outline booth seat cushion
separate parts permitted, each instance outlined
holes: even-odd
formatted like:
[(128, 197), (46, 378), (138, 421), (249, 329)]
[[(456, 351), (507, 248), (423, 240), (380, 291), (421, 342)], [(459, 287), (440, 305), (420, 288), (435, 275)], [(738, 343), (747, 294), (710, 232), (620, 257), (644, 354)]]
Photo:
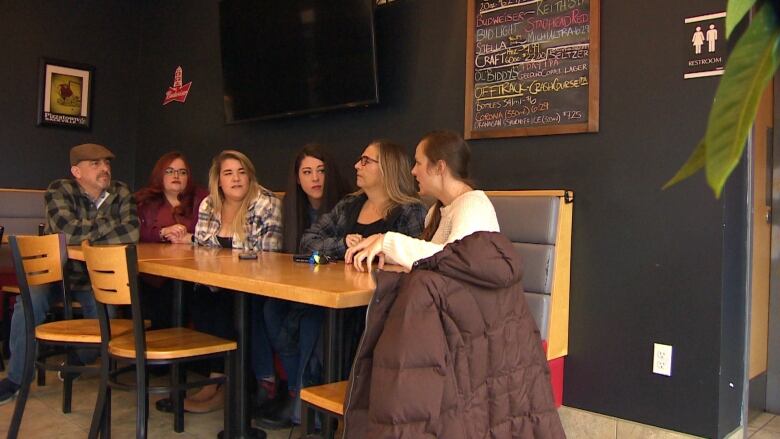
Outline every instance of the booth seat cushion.
[(548, 339), (549, 331), (550, 311), (556, 247), (559, 198), (555, 196), (541, 196), (537, 197), (502, 195), (491, 195), (490, 198), (495, 208), (501, 232), (513, 242), (515, 248), (522, 257), (524, 266), (523, 273), (523, 285), (529, 307), (535, 319), (544, 340)]
[(36, 235), (38, 232), (38, 225), (45, 221), (45, 215), (44, 190), (0, 189), (0, 223), (5, 229), (5, 236), (13, 234), (19, 234)]
[(525, 295), (528, 306), (531, 313), (534, 317), (541, 334), (542, 339), (546, 340), (549, 332), (550, 309), (551, 303), (551, 296), (549, 295), (525, 292)]
[(489, 196), (494, 206), (502, 233), (508, 237), (512, 242), (532, 243), (554, 245), (556, 241), (556, 230), (558, 214), (558, 197), (552, 196), (535, 197), (513, 196)]

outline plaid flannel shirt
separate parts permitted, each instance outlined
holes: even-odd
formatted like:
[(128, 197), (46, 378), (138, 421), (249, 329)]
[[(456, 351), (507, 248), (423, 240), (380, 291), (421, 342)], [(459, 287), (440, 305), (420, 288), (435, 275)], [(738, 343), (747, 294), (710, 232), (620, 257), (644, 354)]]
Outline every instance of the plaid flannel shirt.
[[(280, 251), (282, 243), (281, 202), (274, 193), (260, 186), (257, 198), (249, 205), (245, 224), (250, 228), (246, 233), (247, 243), (247, 248), (256, 251)], [(195, 228), (194, 240), (196, 244), (211, 247), (220, 247), (217, 235), (222, 225), (220, 217), (221, 213), (214, 210), (210, 195), (201, 202), (198, 214), (198, 221)], [(232, 241), (233, 248), (244, 249), (244, 243), (239, 240), (238, 236), (234, 234)]]
[[(302, 234), (300, 245), (300, 252), (305, 253), (317, 251), (321, 254), (342, 260), (346, 252), (345, 238), (357, 221), (361, 209), (368, 197), (364, 194), (358, 195), (349, 195), (336, 204), (332, 210), (326, 214), (320, 216), (319, 220)], [(424, 205), (420, 202), (418, 203), (402, 204), (395, 208), (385, 220), (387, 231), (394, 231), (409, 236), (417, 237), (422, 233), (426, 211)]]
[[(68, 245), (77, 245), (86, 240), (93, 244), (123, 244), (138, 242), (140, 224), (137, 216), (135, 200), (127, 185), (118, 181), (112, 181), (106, 190), (107, 196), (98, 209), (94, 202), (82, 189), (74, 179), (60, 179), (50, 184), (44, 197), (46, 205), (46, 233), (64, 233)], [(70, 260), (68, 264), (68, 277), (70, 288), (75, 291), (91, 290), (91, 286), (84, 262)]]

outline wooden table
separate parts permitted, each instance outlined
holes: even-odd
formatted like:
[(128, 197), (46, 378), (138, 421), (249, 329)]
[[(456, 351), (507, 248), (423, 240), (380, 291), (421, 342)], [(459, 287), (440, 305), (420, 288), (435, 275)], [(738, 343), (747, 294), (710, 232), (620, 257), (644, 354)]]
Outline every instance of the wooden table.
[[(202, 256), (206, 257), (226, 257), (232, 255), (232, 251), (227, 249), (220, 249), (201, 247), (196, 247), (191, 245), (185, 244), (155, 243), (140, 243), (136, 244), (138, 257), (138, 261), (155, 260), (191, 259)], [(84, 261), (84, 256), (80, 245), (70, 245), (68, 248), (68, 257), (75, 260)]]
[(197, 254), (187, 259), (142, 259), (139, 251), (139, 272), (150, 274), (259, 295), (325, 307), (339, 309), (367, 305), (375, 287), (370, 274), (357, 272), (353, 267), (340, 262), (323, 265), (315, 265), (293, 262), (291, 254), (265, 252), (259, 255), (257, 260), (241, 260), (235, 250), (230, 254), (224, 254), (227, 250), (222, 250), (216, 257), (206, 254)]
[[(266, 252), (259, 254), (256, 260), (239, 259), (239, 250), (213, 249), (172, 244), (140, 243), (138, 247), (139, 273), (161, 276), (175, 280), (174, 295), (175, 324), (181, 324), (181, 298), (182, 282), (192, 282), (231, 290), (242, 294), (237, 294), (234, 307), (234, 318), (238, 340), (236, 368), (231, 375), (232, 393), (236, 399), (233, 437), (246, 438), (259, 434), (250, 427), (250, 408), (247, 388), (245, 368), (248, 363), (249, 322), (247, 298), (250, 294), (276, 298), (326, 307), (326, 321), (323, 337), (325, 343), (324, 358), (326, 381), (331, 382), (342, 378), (343, 349), (339, 348), (341, 337), (340, 310), (365, 305), (370, 301), (375, 286), (371, 274), (358, 272), (351, 266), (341, 262), (322, 265), (314, 265), (293, 262), (292, 255)], [(83, 261), (83, 254), (79, 248), (69, 247), (69, 257)]]

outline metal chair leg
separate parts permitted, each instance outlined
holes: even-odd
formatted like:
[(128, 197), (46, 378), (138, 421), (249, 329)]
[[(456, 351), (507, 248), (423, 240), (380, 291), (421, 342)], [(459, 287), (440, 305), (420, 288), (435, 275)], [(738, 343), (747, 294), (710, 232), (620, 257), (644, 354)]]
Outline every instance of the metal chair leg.
[(101, 435), (101, 439), (110, 439), (111, 435), (111, 416), (112, 406), (111, 402), (112, 398), (112, 389), (108, 386), (106, 393), (106, 404), (104, 410), (104, 415)]
[(102, 359), (100, 369), (100, 380), (97, 398), (89, 432), (88, 439), (95, 439), (100, 435), (105, 439), (106, 430), (110, 430), (110, 424), (106, 425), (106, 408), (110, 400), (106, 399), (110, 396), (108, 385), (109, 374), (111, 369), (109, 364), (113, 363), (105, 357), (105, 354), (101, 354)]
[(145, 439), (147, 436), (148, 414), (148, 386), (146, 372), (146, 368), (141, 364), (136, 364), (136, 392), (137, 400), (136, 423), (136, 438), (141, 439)]
[(46, 384), (46, 372), (44, 368), (39, 366), (37, 368), (37, 385), (40, 387), (44, 387)]
[[(66, 414), (71, 412), (72, 389), (73, 387), (73, 378), (72, 374), (64, 371), (59, 372), (63, 378), (62, 408), (62, 412)], [(71, 365), (69, 355), (67, 355), (64, 363), (66, 368)]]
[(303, 430), (303, 434), (305, 435), (314, 433), (315, 429), (315, 423), (314, 419), (316, 414), (313, 408), (305, 401), (301, 400), (301, 427)]
[(34, 369), (33, 371), (35, 356), (34, 340), (28, 336), (25, 345), (25, 356), (21, 387), (15, 403), (15, 406), (7, 437), (9, 439), (16, 439), (18, 435), (27, 401), (33, 377)]
[[(185, 392), (182, 390), (175, 390), (171, 392), (171, 400), (174, 411), (174, 430), (176, 433), (180, 433), (184, 431), (184, 411), (183, 404), (185, 396)], [(171, 378), (173, 385), (180, 386), (185, 383), (186, 379), (183, 369), (180, 364), (174, 362), (171, 366)]]
[(224, 402), (223, 435), (222, 439), (231, 439), (233, 436), (233, 426), (231, 421), (233, 409), (233, 394), (231, 391), (232, 370), (234, 358), (234, 352), (228, 352), (225, 356), (225, 380), (223, 385), (225, 389), (224, 398)]

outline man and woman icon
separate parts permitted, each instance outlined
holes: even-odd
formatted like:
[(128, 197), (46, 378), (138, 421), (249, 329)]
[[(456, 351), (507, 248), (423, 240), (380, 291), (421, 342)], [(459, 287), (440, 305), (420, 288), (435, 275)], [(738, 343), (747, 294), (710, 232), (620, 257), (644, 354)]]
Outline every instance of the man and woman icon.
[(718, 32), (714, 24), (710, 24), (705, 36), (705, 34), (700, 26), (697, 26), (691, 41), (693, 45), (696, 54), (701, 54), (704, 41), (708, 42), (708, 52), (714, 52), (716, 47), (716, 42), (718, 38)]

